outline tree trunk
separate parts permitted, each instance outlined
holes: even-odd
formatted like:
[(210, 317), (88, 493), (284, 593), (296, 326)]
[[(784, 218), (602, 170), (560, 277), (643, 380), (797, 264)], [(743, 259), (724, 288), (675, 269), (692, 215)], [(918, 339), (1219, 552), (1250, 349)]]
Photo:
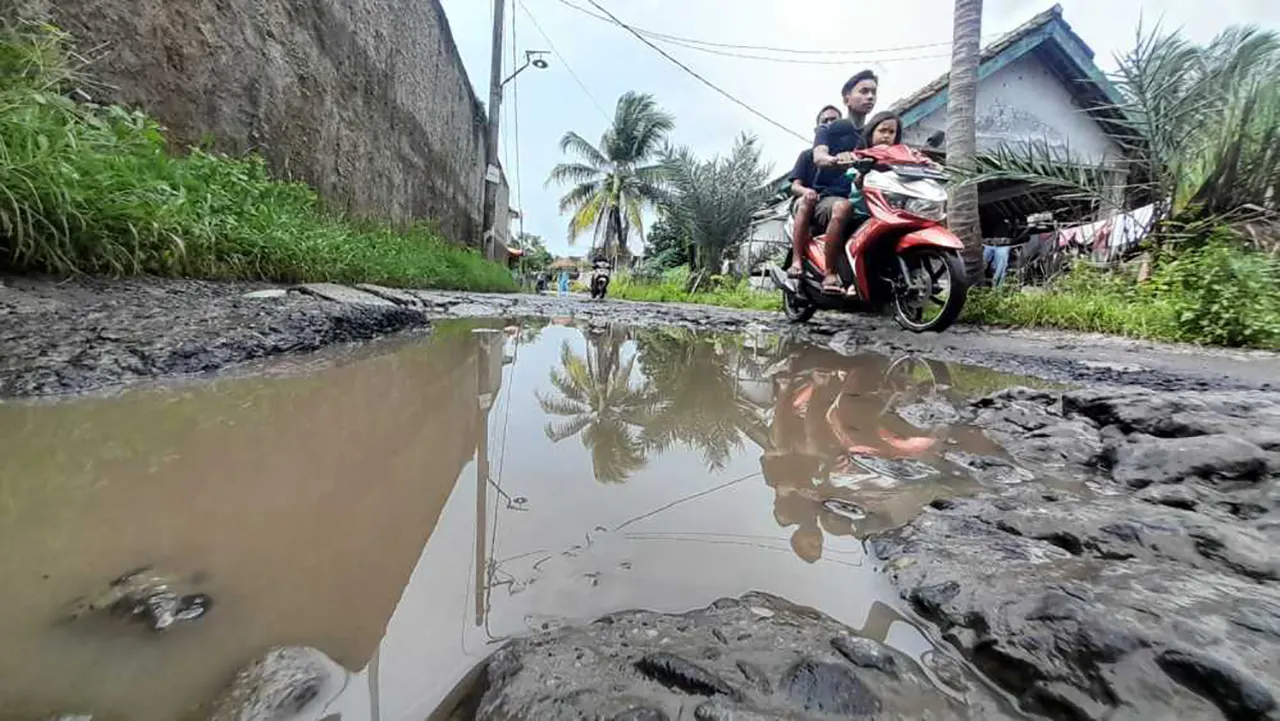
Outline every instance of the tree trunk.
[[(946, 138), (947, 164), (964, 172), (972, 168), (976, 152), (976, 134), (975, 123), (980, 55), (982, 0), (955, 0), (952, 67), (950, 72)], [(982, 278), (982, 236), (980, 223), (978, 190), (976, 185), (961, 185), (952, 189), (948, 212), (949, 226), (965, 244), (965, 266), (972, 284)]]

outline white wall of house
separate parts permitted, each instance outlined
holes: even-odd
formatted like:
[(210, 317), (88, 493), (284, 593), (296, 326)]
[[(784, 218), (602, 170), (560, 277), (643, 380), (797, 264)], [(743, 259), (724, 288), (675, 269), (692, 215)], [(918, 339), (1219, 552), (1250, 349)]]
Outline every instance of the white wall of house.
[[(1032, 54), (1027, 54), (979, 82), (976, 124), (978, 151), (993, 150), (1003, 144), (1048, 140), (1051, 145), (1071, 153), (1077, 159), (1096, 165), (1107, 158), (1120, 156), (1120, 148), (1084, 110), (1076, 105), (1064, 83)], [(946, 109), (944, 105), (915, 124), (904, 133), (904, 142), (922, 146), (930, 135), (946, 128)]]

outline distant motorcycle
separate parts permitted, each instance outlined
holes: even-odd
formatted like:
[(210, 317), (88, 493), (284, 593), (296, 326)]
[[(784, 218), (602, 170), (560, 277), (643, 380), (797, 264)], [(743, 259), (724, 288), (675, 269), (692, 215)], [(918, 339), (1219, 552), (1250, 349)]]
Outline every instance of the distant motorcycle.
[(537, 275), (535, 283), (536, 292), (539, 294), (545, 294), (548, 287), (548, 279), (545, 273), (541, 273)]
[(610, 279), (610, 265), (606, 262), (598, 262), (593, 270), (589, 286), (591, 299), (603, 299), (606, 295)]

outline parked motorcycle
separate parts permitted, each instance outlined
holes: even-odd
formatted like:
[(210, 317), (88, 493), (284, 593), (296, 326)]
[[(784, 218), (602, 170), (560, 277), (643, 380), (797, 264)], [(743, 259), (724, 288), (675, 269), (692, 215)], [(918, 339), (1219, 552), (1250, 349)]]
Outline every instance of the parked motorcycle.
[(603, 299), (606, 295), (610, 279), (610, 264), (603, 262), (596, 264), (593, 270), (589, 285), (591, 299)]
[[(783, 294), (784, 315), (793, 322), (806, 323), (819, 309), (849, 312), (877, 312), (889, 306), (901, 327), (914, 332), (942, 331), (958, 318), (966, 299), (968, 285), (961, 256), (962, 242), (944, 226), (947, 195), (945, 187), (946, 174), (934, 168), (924, 155), (902, 144), (855, 151), (854, 169), (858, 174), (855, 181), (865, 200), (868, 216), (847, 240), (834, 270), (850, 293), (824, 293), (821, 282), (826, 273), (825, 235), (813, 236), (803, 260), (803, 277), (791, 280), (782, 268), (770, 268), (771, 279)], [(792, 251), (788, 251), (785, 267), (792, 263)]]

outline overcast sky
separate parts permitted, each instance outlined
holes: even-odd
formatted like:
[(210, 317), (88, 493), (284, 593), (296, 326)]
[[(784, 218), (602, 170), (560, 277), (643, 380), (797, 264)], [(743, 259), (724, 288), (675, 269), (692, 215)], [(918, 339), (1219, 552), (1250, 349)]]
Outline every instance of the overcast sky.
[[(519, 137), (518, 191), (513, 187), (512, 206), (524, 210), (524, 231), (541, 235), (555, 255), (583, 255), (591, 240), (586, 234), (570, 247), (566, 236), (567, 218), (558, 215), (559, 188), (544, 186), (550, 169), (561, 159), (556, 143), (569, 129), (597, 141), (620, 94), (629, 90), (650, 93), (677, 118), (672, 140), (706, 156), (727, 151), (739, 131), (758, 135), (766, 158), (778, 173), (788, 167), (805, 143), (719, 96), (622, 29), (584, 15), (557, 0), (507, 0), (506, 72), (512, 69), (511, 15), (514, 11), (516, 49), (555, 50), (549, 70), (528, 70), (507, 87), (503, 105), (503, 162), (513, 186), (517, 183), (514, 111), (518, 95)], [(880, 74), (881, 110), (948, 70), (952, 16), (952, 0), (596, 0), (621, 20), (646, 30), (720, 43), (856, 52), (866, 55), (817, 57), (828, 65), (803, 65), (719, 56), (681, 47), (663, 46), (667, 52), (762, 114), (803, 135), (811, 134), (813, 118), (823, 104), (839, 104), (839, 87), (852, 72), (868, 66)], [(1062, 0), (1064, 18), (1091, 47), (1102, 70), (1114, 68), (1113, 56), (1132, 47), (1139, 21), (1183, 30), (1190, 39), (1204, 41), (1231, 24), (1248, 23), (1280, 29), (1280, 3), (1276, 0)], [(441, 0), (477, 96), (487, 102), (493, 0)], [(1045, 0), (985, 0), (984, 45), (1053, 5)], [(586, 0), (568, 0), (585, 7)]]

